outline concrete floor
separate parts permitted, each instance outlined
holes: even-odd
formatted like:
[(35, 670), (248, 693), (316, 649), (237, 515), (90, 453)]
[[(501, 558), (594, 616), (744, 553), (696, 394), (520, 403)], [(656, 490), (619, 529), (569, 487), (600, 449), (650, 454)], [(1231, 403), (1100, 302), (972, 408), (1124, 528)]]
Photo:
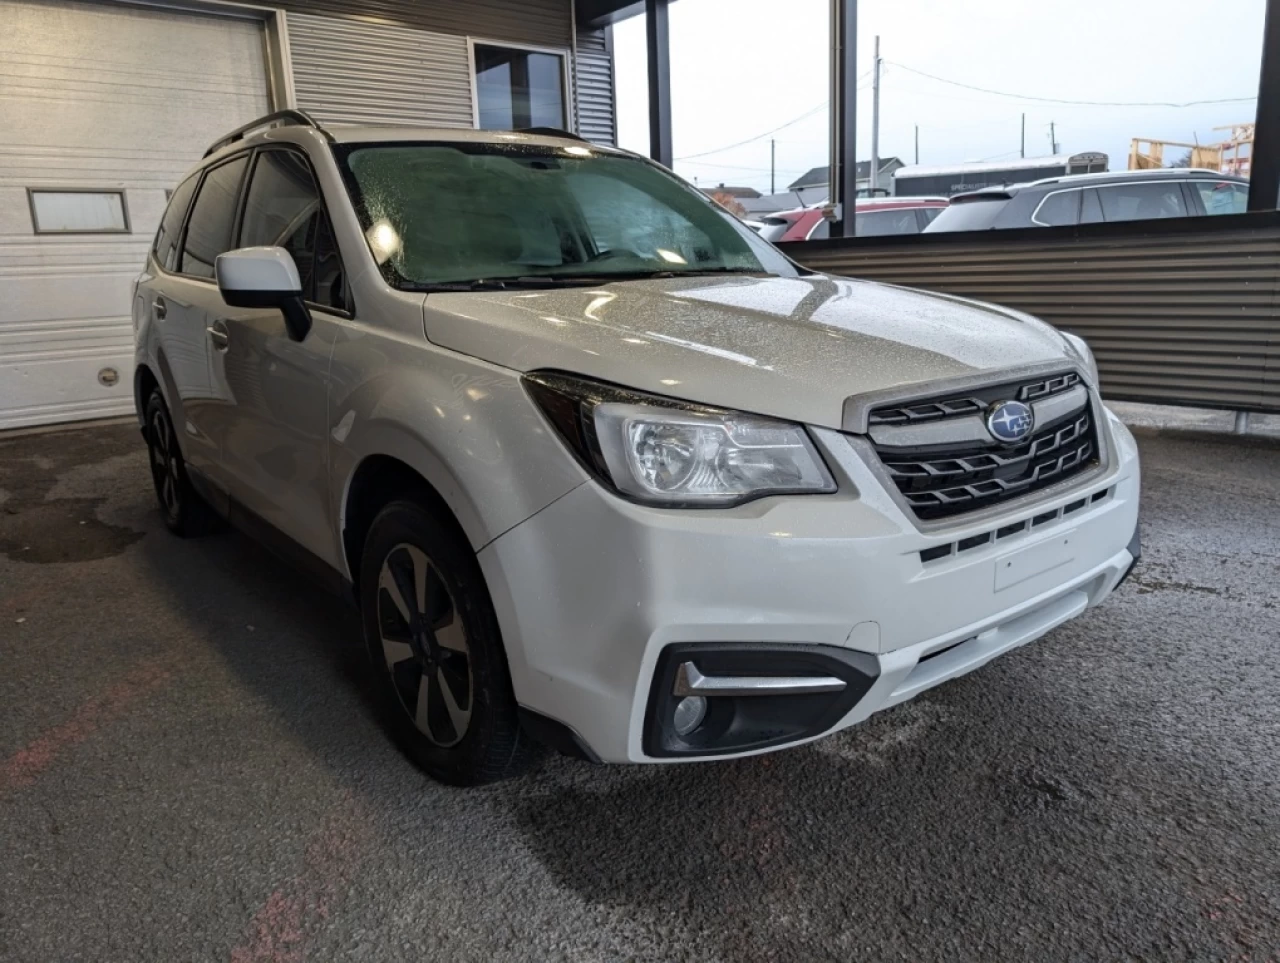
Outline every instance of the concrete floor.
[(7, 961), (594, 960), (805, 961), (846, 960), (1274, 960), (1280, 955), (1280, 445), (1268, 440), (1144, 434), (1146, 563), (1112, 601), (1035, 644), (853, 730), (810, 747), (737, 763), (668, 768), (597, 768), (551, 756), (526, 779), (479, 791), (448, 790), (422, 777), (383, 739), (368, 701), (354, 617), (238, 534), (183, 543), (160, 528), (136, 430), (112, 426), (0, 440), (0, 959)]

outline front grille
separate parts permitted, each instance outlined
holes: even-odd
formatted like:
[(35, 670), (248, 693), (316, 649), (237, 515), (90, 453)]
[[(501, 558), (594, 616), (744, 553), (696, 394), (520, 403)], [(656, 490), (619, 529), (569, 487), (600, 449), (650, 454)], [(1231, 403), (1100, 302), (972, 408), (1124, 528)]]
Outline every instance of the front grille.
[(983, 413), (992, 402), (1014, 398), (1028, 403), (1067, 391), (1080, 383), (1080, 376), (1073, 371), (1014, 386), (998, 385), (932, 400), (908, 403), (877, 409), (870, 414), (869, 425), (912, 424)]
[[(879, 457), (903, 497), (921, 520), (934, 520), (973, 511), (1040, 490), (1087, 471), (1099, 462), (1097, 431), (1089, 404), (1037, 429), (1022, 444), (1007, 446), (993, 440), (909, 448), (872, 442)], [(901, 414), (945, 409), (947, 414), (925, 416), (924, 421), (977, 415), (995, 400), (1012, 398), (1036, 400), (1074, 388), (1079, 382), (1078, 376), (1071, 374), (1024, 384), (997, 386), (957, 396), (876, 410), (871, 415), (871, 424), (904, 424)], [(957, 412), (959, 398), (973, 403)], [(876, 421), (879, 415), (893, 420)]]

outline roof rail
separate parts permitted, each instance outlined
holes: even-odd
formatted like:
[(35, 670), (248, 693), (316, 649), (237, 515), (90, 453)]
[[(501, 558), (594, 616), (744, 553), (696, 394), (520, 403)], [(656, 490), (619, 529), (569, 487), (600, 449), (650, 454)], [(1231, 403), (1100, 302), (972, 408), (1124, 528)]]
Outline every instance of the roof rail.
[(517, 129), (516, 133), (564, 138), (579, 141), (585, 143), (589, 142), (579, 135), (563, 129), (547, 126), (537, 126), (533, 127)]
[(281, 126), (301, 126), (313, 128), (332, 141), (332, 135), (327, 131), (307, 112), (296, 109), (285, 109), (268, 114), (233, 130), (211, 145), (203, 156), (208, 157), (221, 148), (244, 138), (246, 134), (258, 128), (274, 125)]

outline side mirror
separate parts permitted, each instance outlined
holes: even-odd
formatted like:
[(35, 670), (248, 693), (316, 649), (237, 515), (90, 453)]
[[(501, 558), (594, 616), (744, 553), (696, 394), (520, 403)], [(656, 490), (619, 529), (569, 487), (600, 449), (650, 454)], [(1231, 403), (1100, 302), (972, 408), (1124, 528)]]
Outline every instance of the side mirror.
[(282, 311), (289, 336), (296, 341), (303, 341), (313, 322), (303, 299), (301, 283), (297, 268), (290, 254), (281, 247), (249, 247), (218, 255), (215, 264), (217, 282), (223, 299), (229, 306), (249, 308), (278, 308)]

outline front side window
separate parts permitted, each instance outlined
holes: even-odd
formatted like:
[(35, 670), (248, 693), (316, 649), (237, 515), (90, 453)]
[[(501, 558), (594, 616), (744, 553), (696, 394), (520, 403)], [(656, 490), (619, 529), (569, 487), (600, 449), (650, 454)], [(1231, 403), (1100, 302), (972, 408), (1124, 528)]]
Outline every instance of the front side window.
[(167, 270), (172, 270), (175, 265), (182, 224), (193, 193), (199, 180), (199, 174), (194, 174), (186, 179), (170, 194), (169, 203), (158, 230), (153, 249), (157, 262)]
[(208, 171), (201, 186), (189, 219), (181, 260), (180, 272), (194, 277), (212, 279), (215, 273), (214, 265), (217, 256), (231, 249), (233, 231), (240, 186), (248, 163), (247, 157), (241, 156)]
[(298, 268), (304, 299), (319, 305), (341, 309), (346, 307), (344, 275), (330, 224), (309, 164), (301, 154), (288, 150), (267, 150), (258, 155), (247, 193), (239, 243), (241, 247), (278, 246), (288, 251)]
[(1188, 213), (1179, 181), (1162, 181), (1158, 182), (1105, 185), (1096, 188), (1106, 222), (1185, 217)]
[(564, 148), (461, 143), (354, 145), (338, 152), (375, 260), (390, 283), (409, 288), (445, 283), (557, 278), (583, 280), (706, 273), (769, 273), (795, 277), (799, 271), (759, 236), (679, 179), (643, 160), (578, 146)]
[(563, 74), (564, 58), (558, 54), (480, 44), (474, 44), (474, 61), (478, 127), (482, 129), (518, 129), (534, 127), (566, 128)]
[(1247, 212), (1248, 186), (1234, 181), (1197, 180), (1193, 182), (1198, 192), (1207, 215), (1240, 214)]

